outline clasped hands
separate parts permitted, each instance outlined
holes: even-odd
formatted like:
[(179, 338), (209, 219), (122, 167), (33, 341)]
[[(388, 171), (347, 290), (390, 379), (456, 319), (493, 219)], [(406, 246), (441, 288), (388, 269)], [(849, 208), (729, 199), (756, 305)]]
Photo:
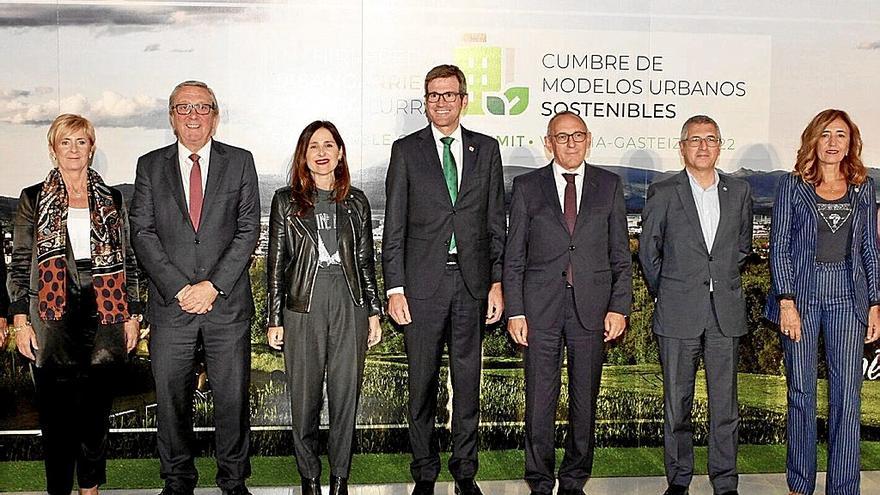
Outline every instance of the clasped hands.
[(187, 313), (196, 314), (205, 314), (213, 309), (213, 304), (219, 293), (211, 281), (207, 280), (194, 284), (189, 284), (183, 287), (175, 296), (181, 309)]

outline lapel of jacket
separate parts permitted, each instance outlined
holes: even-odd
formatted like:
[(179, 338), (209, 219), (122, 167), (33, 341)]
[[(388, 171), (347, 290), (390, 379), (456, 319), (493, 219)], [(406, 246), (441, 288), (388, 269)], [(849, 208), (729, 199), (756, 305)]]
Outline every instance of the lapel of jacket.
[(202, 212), (202, 220), (202, 225), (210, 209), (208, 207), (217, 197), (220, 186), (223, 182), (224, 176), (227, 170), (228, 158), (224, 147), (216, 141), (212, 140), (209, 165), (206, 182), (204, 186), (204, 198)]
[(420, 148), (422, 155), (420, 162), (424, 168), (423, 170), (426, 181), (425, 190), (430, 192), (428, 194), (438, 191), (443, 198), (443, 201), (452, 206), (443, 172), (443, 168), (437, 150), (437, 145), (434, 140), (430, 123), (428, 126), (421, 131), (418, 136), (420, 140)]
[(565, 220), (564, 213), (560, 204), (558, 193), (556, 186), (553, 168), (554, 165), (552, 161), (539, 172), (541, 176), (540, 182), (543, 193), (547, 202), (551, 207), (555, 213), (557, 218), (565, 232), (569, 231)]
[(185, 218), (189, 218), (189, 211), (185, 197), (179, 163), (177, 147), (177, 143), (174, 143), (165, 150), (164, 157), (165, 161), (162, 165), (163, 169), (163, 174), (168, 190), (181, 211)]
[(581, 194), (581, 198), (578, 209), (578, 213), (576, 219), (575, 230), (577, 231), (583, 223), (587, 221), (587, 217), (590, 210), (590, 204), (599, 198), (599, 187), (596, 178), (596, 171), (594, 167), (585, 162), (583, 168), (583, 181)]
[[(816, 231), (818, 218), (818, 214), (816, 204), (816, 199), (814, 187), (805, 181), (797, 177), (795, 188), (795, 194), (798, 196), (805, 206), (807, 210), (805, 217), (807, 224), (806, 228)], [(815, 241), (815, 236), (812, 236), (812, 240)]]
[(704, 251), (708, 254), (708, 248), (705, 241), (700, 223), (699, 218), (689, 180), (686, 170), (682, 170), (678, 175), (676, 189), (678, 195), (689, 224), (692, 228)]
[(852, 217), (851, 230), (852, 239), (851, 246), (856, 247), (857, 243), (856, 237), (857, 233), (857, 227), (860, 223), (862, 213), (859, 207), (862, 187), (861, 185), (849, 185), (851, 213)]
[(734, 213), (738, 211), (733, 203), (733, 199), (731, 196), (726, 176), (718, 172), (718, 187), (717, 187), (719, 203), (719, 222), (717, 226), (712, 251), (724, 241), (720, 242), (722, 234), (729, 224), (734, 221)]
[(458, 196), (460, 197), (466, 193), (472, 184), (472, 177), (477, 171), (477, 157), (479, 151), (475, 143), (473, 133), (461, 126), (462, 144), (462, 175), (460, 183)]

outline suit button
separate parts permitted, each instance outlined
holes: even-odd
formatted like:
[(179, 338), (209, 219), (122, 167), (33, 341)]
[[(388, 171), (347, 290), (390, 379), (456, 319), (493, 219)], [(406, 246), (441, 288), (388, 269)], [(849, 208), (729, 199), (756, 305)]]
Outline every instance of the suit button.
[(200, 240), (199, 239), (195, 239), (194, 243), (197, 245), (201, 244), (200, 243)]
[(561, 275), (563, 276), (561, 277), (567, 277), (567, 272), (565, 271), (563, 271)]
[(456, 210), (452, 210), (451, 215), (455, 216), (454, 215), (456, 214)]
[(567, 248), (571, 251), (575, 250), (575, 246), (573, 245), (571, 245)]
[(708, 257), (708, 261), (712, 262), (713, 261), (713, 257), (711, 255)]

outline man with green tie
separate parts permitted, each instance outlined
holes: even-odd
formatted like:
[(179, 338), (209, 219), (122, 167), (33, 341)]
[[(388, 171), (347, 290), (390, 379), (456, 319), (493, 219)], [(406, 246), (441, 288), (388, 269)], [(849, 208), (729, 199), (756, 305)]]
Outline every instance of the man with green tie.
[(416, 485), (412, 495), (431, 495), (441, 466), (436, 440), (431, 441), (436, 417), (439, 371), (444, 344), (448, 350), (452, 388), (452, 452), (448, 467), (455, 481), (455, 493), (461, 495), (480, 495), (480, 490), (474, 480), (478, 467), (477, 457), (482, 334), (484, 325), (498, 322), (503, 310), (501, 283), (505, 227), (502, 167), (498, 141), (460, 126), (460, 115), (468, 103), (465, 74), (455, 65), (441, 65), (429, 70), (425, 80), (425, 95), (428, 126), (393, 143), (386, 183), (386, 204), (382, 254), (384, 278), (388, 296), (388, 314), (403, 328), (408, 364), (409, 396), (408, 413), (410, 442), (413, 456), (411, 472)]

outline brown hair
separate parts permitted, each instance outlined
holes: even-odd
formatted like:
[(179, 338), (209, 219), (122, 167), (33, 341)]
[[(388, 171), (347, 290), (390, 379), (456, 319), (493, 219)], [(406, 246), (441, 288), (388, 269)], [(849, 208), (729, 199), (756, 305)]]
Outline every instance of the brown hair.
[(682, 126), (680, 137), (680, 141), (684, 141), (687, 140), (688, 127), (691, 125), (708, 124), (714, 126), (717, 134), (716, 138), (721, 139), (721, 133), (720, 128), (716, 121), (710, 117), (705, 115), (694, 115), (686, 120)]
[(431, 69), (427, 74), (425, 78), (425, 96), (428, 92), (428, 84), (435, 79), (451, 77), (456, 77), (459, 83), (459, 94), (467, 94), (467, 81), (465, 76), (459, 67), (449, 64), (442, 64)]
[(863, 145), (859, 129), (846, 112), (838, 109), (826, 109), (815, 116), (804, 130), (801, 136), (801, 145), (798, 150), (794, 173), (802, 178), (806, 182), (815, 186), (820, 184), (822, 180), (821, 173), (817, 164), (817, 145), (825, 128), (836, 119), (841, 119), (849, 127), (849, 147), (840, 164), (840, 172), (846, 179), (847, 183), (857, 185), (866, 181), (867, 171), (860, 157)]
[(335, 125), (328, 121), (317, 120), (306, 126), (299, 136), (289, 172), (292, 200), (298, 208), (296, 214), (298, 216), (303, 216), (306, 211), (314, 207), (316, 190), (316, 186), (307, 164), (306, 155), (310, 141), (315, 132), (323, 128), (329, 131), (342, 154), (337, 166), (334, 170), (334, 180), (332, 200), (337, 203), (341, 202), (347, 195), (350, 189), (350, 176), (343, 139)]
[(96, 140), (96, 133), (93, 124), (87, 119), (79, 115), (66, 113), (58, 116), (51, 124), (47, 134), (48, 143), (50, 148), (54, 149), (55, 143), (63, 137), (74, 133), (78, 131), (84, 131), (90, 140), (93, 152)]

